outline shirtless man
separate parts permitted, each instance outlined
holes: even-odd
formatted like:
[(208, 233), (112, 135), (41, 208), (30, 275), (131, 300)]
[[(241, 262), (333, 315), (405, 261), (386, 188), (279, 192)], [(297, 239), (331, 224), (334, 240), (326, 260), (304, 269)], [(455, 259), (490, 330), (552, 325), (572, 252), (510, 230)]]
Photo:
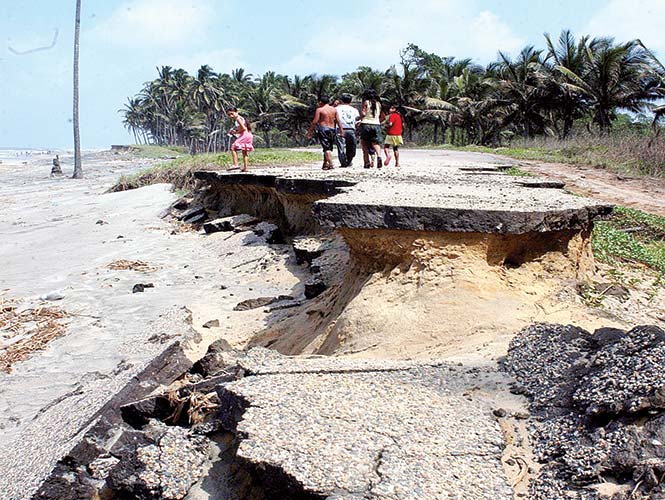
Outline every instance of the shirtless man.
[(344, 137), (344, 129), (335, 108), (330, 105), (328, 96), (323, 95), (319, 97), (318, 106), (312, 122), (306, 135), (307, 139), (311, 139), (315, 126), (317, 131), (317, 136), (323, 150), (323, 170), (333, 169), (332, 156), (333, 146), (335, 142), (335, 127), (337, 124), (339, 136)]

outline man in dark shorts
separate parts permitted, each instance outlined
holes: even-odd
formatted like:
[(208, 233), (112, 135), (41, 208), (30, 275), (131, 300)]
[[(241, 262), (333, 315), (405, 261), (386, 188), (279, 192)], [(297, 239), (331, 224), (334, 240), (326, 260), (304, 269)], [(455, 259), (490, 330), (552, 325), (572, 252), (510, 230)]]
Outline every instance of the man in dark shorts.
[[(323, 170), (333, 169), (332, 156), (333, 147), (335, 143), (335, 134), (339, 133), (342, 138), (344, 135), (343, 127), (335, 108), (329, 104), (329, 97), (322, 94), (319, 98), (318, 107), (306, 136), (310, 140), (315, 127), (317, 131), (317, 137), (323, 149)], [(335, 128), (336, 124), (338, 128), (336, 132)]]

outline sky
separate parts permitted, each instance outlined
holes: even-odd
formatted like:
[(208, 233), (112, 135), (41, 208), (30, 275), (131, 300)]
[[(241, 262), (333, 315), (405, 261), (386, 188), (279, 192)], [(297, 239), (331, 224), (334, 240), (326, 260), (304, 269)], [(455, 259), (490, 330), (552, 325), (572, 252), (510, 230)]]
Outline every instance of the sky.
[[(133, 142), (122, 124), (121, 110), (129, 97), (136, 95), (144, 83), (157, 77), (157, 66), (182, 67), (192, 74), (204, 63), (221, 73), (240, 67), (257, 76), (270, 69), (287, 75), (319, 73), (341, 75), (363, 65), (383, 70), (399, 61), (399, 51), (410, 42), (442, 56), (470, 57), (482, 65), (494, 60), (499, 50), (515, 55), (525, 44), (544, 48), (543, 32), (557, 37), (562, 29), (571, 29), (576, 35), (613, 36), (619, 41), (639, 38), (660, 57), (665, 60), (665, 0), (337, 0), (329, 3), (299, 0), (82, 0), (80, 77), (81, 137), (83, 149), (99, 149)], [(21, 2), (2, 1), (0, 31), (4, 36), (0, 50), (0, 147), (70, 149), (73, 143), (72, 122), (72, 70), (75, 0), (25, 0)]]

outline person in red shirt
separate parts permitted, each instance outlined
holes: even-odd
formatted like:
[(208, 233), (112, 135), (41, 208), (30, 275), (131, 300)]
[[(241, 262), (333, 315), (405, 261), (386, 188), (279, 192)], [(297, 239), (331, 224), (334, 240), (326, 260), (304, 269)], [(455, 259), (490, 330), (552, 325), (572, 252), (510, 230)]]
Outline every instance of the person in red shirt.
[(390, 148), (392, 148), (395, 158), (395, 166), (400, 167), (399, 158), (399, 146), (403, 144), (402, 134), (403, 132), (403, 123), (401, 115), (397, 111), (396, 107), (394, 104), (390, 106), (390, 113), (385, 123), (387, 124), (387, 134), (385, 138), (384, 145), (385, 158), (384, 165), (387, 166), (391, 160)]

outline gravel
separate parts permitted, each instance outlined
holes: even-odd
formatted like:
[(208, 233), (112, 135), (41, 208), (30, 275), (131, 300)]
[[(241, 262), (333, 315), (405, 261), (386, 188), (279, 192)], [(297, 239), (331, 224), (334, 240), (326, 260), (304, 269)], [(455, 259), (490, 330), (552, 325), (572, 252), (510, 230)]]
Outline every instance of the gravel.
[(301, 485), (305, 492), (326, 498), (401, 499), (438, 499), (443, 498), (508, 500), (513, 496), (501, 464), (504, 439), (490, 407), (481, 401), (463, 397), (475, 382), (471, 369), (445, 364), (337, 359), (300, 359), (283, 357), (265, 350), (251, 350), (241, 364), (253, 374), (219, 389), (222, 402), (240, 405), (245, 408), (236, 430), (241, 439), (238, 456), (260, 471), (270, 466), (278, 469)]
[(517, 379), (516, 391), (524, 393), (530, 398), (532, 411), (531, 432), (535, 457), (544, 466), (531, 485), (531, 499), (538, 500), (611, 498), (600, 494), (601, 483), (614, 482), (612, 500), (665, 498), (662, 480), (665, 473), (665, 355), (665, 331), (655, 326), (640, 326), (627, 331), (612, 329), (599, 329), (592, 333), (573, 326), (539, 324), (526, 328), (512, 341), (503, 367)]

